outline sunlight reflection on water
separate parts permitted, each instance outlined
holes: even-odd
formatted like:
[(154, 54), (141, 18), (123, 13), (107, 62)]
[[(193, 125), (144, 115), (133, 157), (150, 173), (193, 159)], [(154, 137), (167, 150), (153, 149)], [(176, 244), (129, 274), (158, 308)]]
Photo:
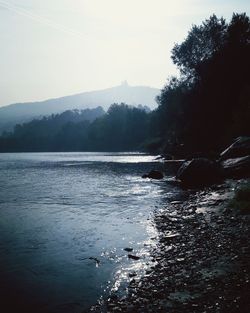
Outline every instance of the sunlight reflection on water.
[[(31, 301), (35, 312), (37, 307), (43, 306), (49, 312), (80, 312), (96, 302), (104, 292), (120, 288), (130, 280), (129, 274), (135, 272), (138, 276), (144, 273), (149, 263), (148, 253), (155, 241), (150, 239), (158, 236), (156, 230), (149, 220), (151, 212), (158, 206), (162, 204), (166, 196), (173, 194), (173, 188), (167, 184), (167, 178), (162, 181), (152, 181), (140, 177), (152, 169), (162, 169), (162, 164), (155, 160), (154, 156), (132, 153), (15, 153), (13, 154), (0, 154), (0, 200), (1, 204), (0, 217), (0, 225), (1, 251), (5, 251), (0, 256), (0, 276), (2, 284), (6, 284), (7, 296), (19, 293), (23, 300)], [(127, 247), (133, 247), (133, 253), (141, 257), (138, 261), (128, 259), (128, 253), (123, 249)], [(80, 304), (65, 311), (62, 306), (67, 302)]]
[[(119, 290), (122, 293), (126, 292), (126, 287), (129, 280), (134, 279), (129, 277), (129, 275), (135, 273), (137, 278), (145, 274), (145, 271), (153, 265), (149, 258), (150, 254), (150, 250), (156, 245), (156, 240), (158, 233), (156, 229), (151, 222), (145, 222), (145, 228), (147, 232), (148, 238), (142, 242), (138, 243), (142, 248), (137, 251), (135, 251), (137, 256), (141, 258), (136, 261), (131, 260), (128, 262), (124, 262), (117, 270), (114, 276), (114, 282), (110, 289), (113, 292), (118, 291), (121, 286), (124, 286), (123, 290)], [(154, 238), (153, 240), (149, 238)]]

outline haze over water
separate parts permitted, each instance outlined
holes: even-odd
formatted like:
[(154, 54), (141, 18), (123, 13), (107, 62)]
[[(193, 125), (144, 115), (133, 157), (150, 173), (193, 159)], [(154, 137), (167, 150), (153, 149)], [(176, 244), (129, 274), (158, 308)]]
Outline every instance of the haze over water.
[[(140, 175), (154, 168), (161, 168), (162, 164), (154, 161), (154, 157), (141, 154), (115, 153), (24, 153), (20, 154), (0, 154), (0, 239), (0, 279), (3, 287), (3, 297), (10, 306), (13, 301), (23, 306), (38, 312), (80, 312), (93, 304), (112, 287), (118, 287), (128, 277), (128, 273), (136, 267), (143, 268), (147, 260), (146, 245), (157, 235), (153, 225), (148, 218), (155, 208), (163, 203), (164, 198), (169, 197), (176, 191), (164, 181), (153, 181), (142, 179)], [(141, 256), (141, 262), (128, 260), (127, 254), (123, 249), (127, 247), (134, 247), (133, 253)], [(96, 257), (100, 263), (96, 262)]]

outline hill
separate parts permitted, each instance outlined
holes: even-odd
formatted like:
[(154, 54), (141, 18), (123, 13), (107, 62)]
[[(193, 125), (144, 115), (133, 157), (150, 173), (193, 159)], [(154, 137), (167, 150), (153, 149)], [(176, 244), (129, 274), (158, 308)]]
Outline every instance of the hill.
[(0, 133), (5, 130), (10, 131), (15, 124), (26, 122), (39, 117), (63, 112), (67, 110), (71, 110), (75, 109), (82, 110), (88, 108), (94, 108), (100, 106), (102, 106), (106, 111), (112, 103), (119, 103), (123, 102), (132, 105), (138, 105), (140, 104), (145, 105), (152, 109), (156, 108), (155, 97), (160, 93), (159, 89), (143, 86), (130, 86), (125, 82), (118, 86), (96, 91), (85, 92), (77, 94), (38, 102), (18, 103), (8, 105), (0, 108)]

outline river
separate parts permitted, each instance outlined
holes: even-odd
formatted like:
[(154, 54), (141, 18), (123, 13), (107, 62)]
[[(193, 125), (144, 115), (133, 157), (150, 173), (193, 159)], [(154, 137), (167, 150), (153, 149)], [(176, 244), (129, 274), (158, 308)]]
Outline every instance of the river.
[[(122, 289), (128, 279), (128, 274), (134, 271), (141, 272), (148, 266), (147, 250), (158, 236), (149, 215), (179, 191), (167, 182), (171, 175), (165, 177), (163, 181), (155, 181), (140, 178), (143, 174), (153, 169), (162, 169), (163, 165), (152, 156), (138, 153), (11, 153), (13, 154), (0, 154), (0, 265), (1, 299), (10, 309), (15, 307), (34, 312), (58, 312), (77, 313), (87, 309), (112, 289)], [(128, 259), (125, 247), (133, 247), (133, 253), (141, 257), (139, 262)]]

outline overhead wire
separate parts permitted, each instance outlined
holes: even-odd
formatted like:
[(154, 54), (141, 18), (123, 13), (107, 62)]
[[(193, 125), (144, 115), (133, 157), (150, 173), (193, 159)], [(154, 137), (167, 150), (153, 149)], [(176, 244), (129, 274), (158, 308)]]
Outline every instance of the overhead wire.
[(0, 6), (6, 9), (31, 19), (39, 23), (43, 24), (47, 26), (63, 32), (74, 36), (80, 38), (84, 37), (84, 34), (80, 32), (70, 28), (64, 26), (47, 18), (35, 13), (16, 5), (12, 3), (13, 4), (5, 2), (7, 1), (0, 0)]

